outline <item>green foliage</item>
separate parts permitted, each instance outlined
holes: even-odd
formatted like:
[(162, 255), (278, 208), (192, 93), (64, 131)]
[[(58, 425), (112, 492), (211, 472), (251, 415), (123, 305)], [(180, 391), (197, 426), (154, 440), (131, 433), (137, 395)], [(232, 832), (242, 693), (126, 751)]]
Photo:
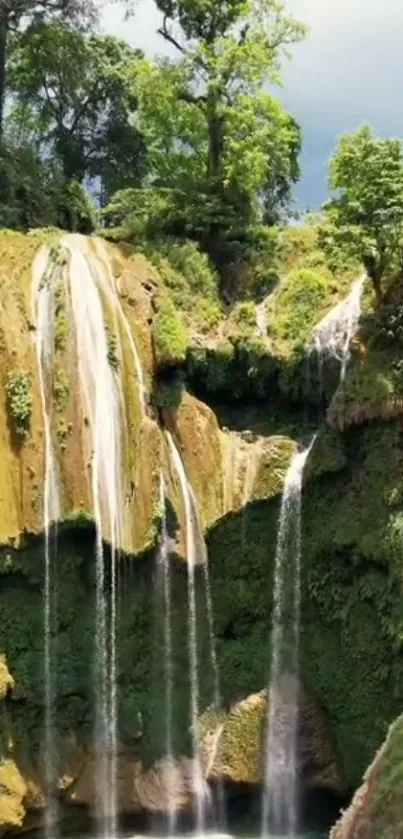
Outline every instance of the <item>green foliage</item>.
[(63, 372), (58, 371), (55, 377), (54, 384), (53, 383), (54, 396), (58, 412), (65, 412), (68, 406), (70, 394), (70, 387), (69, 382)]
[(32, 393), (30, 377), (27, 373), (16, 371), (10, 371), (7, 375), (5, 381), (5, 389), (7, 397), (7, 405), (14, 432), (21, 441), (27, 438), (30, 430), (32, 407)]
[(251, 302), (244, 302), (237, 304), (233, 312), (233, 318), (241, 334), (247, 336), (253, 333), (256, 329), (256, 306)]
[(106, 324), (107, 346), (107, 355), (108, 361), (110, 365), (114, 370), (118, 370), (119, 366), (118, 339), (116, 333), (109, 324)]
[[(178, 50), (178, 60), (154, 62), (142, 60), (136, 68), (134, 89), (138, 100), (137, 123), (147, 143), (152, 199), (160, 202), (158, 220), (164, 232), (193, 238), (200, 242), (220, 269), (228, 262), (236, 263), (251, 224), (265, 217), (271, 224), (280, 217), (289, 200), (291, 184), (299, 177), (297, 159), (300, 143), (300, 133), (296, 123), (273, 96), (263, 91), (264, 83), (277, 82), (281, 58), (288, 44), (299, 41), (304, 35), (304, 27), (286, 14), (282, 3), (266, 0), (257, 7), (251, 2), (224, 4), (217, 15), (217, 3), (208, 0), (192, 11), (188, 3), (158, 4), (166, 9), (160, 35)], [(120, 222), (140, 217), (133, 192), (124, 207), (125, 196), (120, 195), (118, 211)], [(117, 209), (115, 200), (110, 209), (112, 213)]]
[(179, 313), (170, 297), (166, 294), (161, 294), (158, 299), (158, 309), (153, 321), (153, 331), (154, 349), (157, 366), (162, 368), (179, 365), (185, 361), (188, 344), (188, 339), (187, 334)]
[(300, 269), (290, 273), (280, 286), (275, 296), (275, 317), (269, 324), (269, 329), (275, 340), (285, 342), (292, 347), (297, 345), (302, 347), (306, 342), (315, 323), (320, 319), (320, 315), (328, 293), (328, 285), (326, 279), (316, 272), (308, 269)]
[(385, 279), (401, 270), (403, 233), (403, 158), (401, 141), (396, 139), (379, 139), (369, 126), (364, 126), (356, 132), (342, 137), (330, 165), (329, 186), (338, 193), (325, 206), (325, 223), (321, 238), (328, 251), (360, 259), (373, 283), (378, 302), (382, 297), (382, 285)]
[(9, 58), (8, 81), (14, 95), (14, 108), (10, 119), (18, 128), (34, 136), (37, 147), (44, 148), (60, 162), (64, 178), (68, 182), (82, 182), (85, 176), (97, 176), (101, 178), (103, 195), (105, 199), (119, 187), (132, 185), (138, 182), (144, 156), (141, 138), (129, 119), (129, 112), (135, 105), (131, 90), (131, 77), (135, 70), (139, 54), (123, 42), (109, 35), (89, 34), (59, 22), (48, 23), (36, 20), (15, 42)]
[(93, 232), (97, 225), (97, 216), (94, 204), (90, 196), (78, 181), (73, 180), (66, 182), (61, 192), (57, 210), (59, 223), (62, 228), (86, 234)]
[(0, 226), (25, 230), (35, 226), (46, 226), (56, 224), (57, 220), (56, 204), (57, 200), (57, 192), (52, 175), (52, 168), (44, 165), (35, 151), (28, 145), (16, 144), (13, 140), (5, 139), (0, 150)]

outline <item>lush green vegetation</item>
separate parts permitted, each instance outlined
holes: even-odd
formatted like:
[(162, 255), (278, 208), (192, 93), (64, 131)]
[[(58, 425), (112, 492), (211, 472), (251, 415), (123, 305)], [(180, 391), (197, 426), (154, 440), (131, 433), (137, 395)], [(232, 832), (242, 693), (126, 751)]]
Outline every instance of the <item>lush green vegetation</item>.
[(32, 404), (32, 393), (30, 377), (27, 373), (18, 371), (10, 371), (7, 375), (5, 381), (5, 388), (7, 396), (7, 404), (13, 431), (18, 439), (22, 441), (28, 436), (31, 422)]
[(372, 281), (378, 302), (382, 302), (385, 278), (392, 279), (401, 273), (402, 267), (403, 227), (403, 145), (399, 139), (379, 139), (368, 125), (353, 133), (342, 137), (330, 165), (329, 186), (338, 193), (325, 206), (326, 223), (323, 232), (323, 240), (329, 251), (344, 257), (357, 257), (363, 264)]
[(188, 343), (186, 331), (179, 314), (169, 296), (163, 293), (158, 300), (158, 310), (154, 318), (153, 326), (154, 348), (157, 366), (161, 368), (178, 365), (182, 364), (185, 360)]

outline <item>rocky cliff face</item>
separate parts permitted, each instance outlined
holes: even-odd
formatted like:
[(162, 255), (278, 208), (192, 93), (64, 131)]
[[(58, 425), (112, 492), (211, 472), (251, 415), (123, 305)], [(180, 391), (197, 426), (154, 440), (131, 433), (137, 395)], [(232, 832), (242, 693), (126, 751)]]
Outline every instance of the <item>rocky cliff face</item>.
[[(208, 551), (225, 714), (208, 717), (213, 689), (203, 575), (196, 572), (202, 721), (200, 731), (204, 768), (211, 778), (259, 784), (265, 684), (270, 660), (271, 598), (279, 503), (285, 473), (295, 448), (320, 430), (306, 473), (302, 512), (303, 584), (301, 655), (305, 727), (310, 756), (306, 772), (306, 785), (338, 792), (353, 791), (403, 702), (403, 657), (401, 638), (403, 495), (403, 428), (401, 419), (399, 350), (393, 342), (384, 344), (383, 326), (373, 319), (370, 297), (363, 302), (367, 320), (357, 339), (349, 372), (325, 410), (339, 377), (332, 362), (306, 376), (306, 352), (312, 327), (349, 287), (354, 270), (334, 280), (309, 233), (308, 244), (291, 231), (284, 258), (284, 278), (264, 302), (266, 335), (251, 303), (223, 314), (212, 287), (193, 291), (165, 259), (153, 264), (128, 249), (84, 239), (75, 244), (114, 281), (121, 307), (140, 358), (149, 403), (143, 412), (141, 386), (128, 333), (101, 294), (109, 338), (108, 357), (122, 393), (125, 421), (121, 430), (124, 519), (121, 544), (119, 617), (117, 631), (119, 702), (119, 806), (124, 813), (162, 808), (166, 778), (175, 776), (178, 806), (188, 807), (190, 795), (188, 664), (184, 510), (178, 479), (166, 445), (165, 429), (173, 434), (198, 502)], [(62, 498), (58, 540), (58, 614), (55, 628), (59, 789), (66, 803), (93, 806), (94, 786), (92, 657), (94, 637), (94, 518), (91, 491), (92, 462), (88, 410), (78, 375), (77, 339), (66, 280), (70, 262), (55, 232), (30, 235), (0, 234), (0, 451), (3, 466), (0, 481), (0, 654), (0, 726), (0, 829), (15, 827), (44, 806), (43, 779), (43, 611), (44, 555), (43, 532), (45, 440), (35, 343), (36, 327), (32, 298), (32, 264), (40, 248), (46, 248), (50, 270), (58, 275), (50, 426)], [(168, 529), (172, 551), (172, 641), (174, 653), (174, 765), (164, 762), (164, 678), (161, 568), (156, 560), (160, 528), (159, 477), (163, 463), (169, 495)], [(218, 725), (223, 727), (214, 761), (210, 755)], [(379, 807), (386, 813), (395, 792), (387, 793)], [(312, 276), (313, 266), (321, 272), (319, 285)], [(336, 839), (353, 839), (353, 834), (339, 832)], [(300, 270), (310, 271), (301, 288)], [(387, 789), (397, 788), (391, 772)]]

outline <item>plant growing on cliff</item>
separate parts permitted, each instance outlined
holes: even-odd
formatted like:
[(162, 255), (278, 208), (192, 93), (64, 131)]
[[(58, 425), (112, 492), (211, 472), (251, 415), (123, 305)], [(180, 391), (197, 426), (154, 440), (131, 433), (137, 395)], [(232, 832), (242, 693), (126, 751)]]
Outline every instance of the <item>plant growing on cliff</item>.
[(355, 132), (342, 137), (330, 164), (329, 187), (337, 193), (324, 207), (325, 223), (321, 233), (321, 240), (326, 250), (331, 254), (357, 258), (362, 262), (372, 282), (378, 303), (382, 301), (384, 280), (402, 270), (403, 264), (403, 150), (401, 141), (397, 139), (379, 139), (369, 126), (365, 125)]
[(158, 304), (158, 310), (154, 318), (153, 329), (154, 348), (157, 364), (161, 368), (169, 367), (181, 364), (185, 361), (188, 344), (188, 339), (186, 330), (179, 314), (170, 298), (166, 293), (159, 297)]
[(7, 397), (7, 404), (9, 413), (16, 436), (22, 441), (28, 436), (30, 429), (32, 409), (32, 395), (30, 378), (27, 373), (16, 371), (11, 371), (6, 375), (5, 385), (5, 389)]

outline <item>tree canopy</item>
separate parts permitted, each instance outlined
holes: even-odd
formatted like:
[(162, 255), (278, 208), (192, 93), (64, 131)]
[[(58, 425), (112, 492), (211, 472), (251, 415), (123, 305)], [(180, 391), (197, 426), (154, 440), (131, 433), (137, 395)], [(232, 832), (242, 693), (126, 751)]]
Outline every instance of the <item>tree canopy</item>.
[(58, 22), (48, 24), (41, 22), (31, 26), (17, 41), (11, 55), (9, 65), (9, 86), (14, 95), (14, 106), (10, 116), (13, 128), (30, 139), (44, 157), (48, 156), (59, 161), (66, 180), (82, 181), (86, 177), (100, 177), (103, 195), (108, 198), (117, 187), (139, 183), (144, 169), (144, 146), (138, 130), (130, 123), (129, 114), (135, 107), (131, 79), (140, 55), (123, 42), (109, 35), (87, 34)]
[(369, 126), (365, 125), (353, 133), (345, 135), (341, 138), (330, 164), (329, 187), (336, 193), (325, 206), (325, 222), (322, 238), (328, 250), (357, 258), (362, 262), (373, 283), (378, 300), (382, 300), (382, 280), (403, 267), (403, 148), (400, 139), (380, 139)]
[[(217, 3), (213, 0), (158, 0), (157, 4), (164, 16), (160, 35), (176, 49), (176, 58), (154, 62), (145, 60), (139, 64), (134, 81), (138, 105), (136, 121), (148, 147), (149, 183), (157, 189), (171, 192), (171, 201), (167, 205), (167, 228), (199, 239), (204, 247), (219, 261), (221, 248), (228, 260), (228, 241), (243, 238), (248, 228), (265, 217), (271, 223), (278, 221), (289, 202), (292, 184), (298, 179), (299, 127), (274, 96), (266, 91), (267, 85), (279, 82), (280, 62), (289, 45), (300, 40), (304, 34), (304, 26), (285, 14), (283, 3), (273, 0), (264, 0), (259, 4), (237, 0)], [(121, 208), (127, 210), (127, 196), (120, 195)], [(113, 202), (114, 213), (118, 212), (119, 203)]]

